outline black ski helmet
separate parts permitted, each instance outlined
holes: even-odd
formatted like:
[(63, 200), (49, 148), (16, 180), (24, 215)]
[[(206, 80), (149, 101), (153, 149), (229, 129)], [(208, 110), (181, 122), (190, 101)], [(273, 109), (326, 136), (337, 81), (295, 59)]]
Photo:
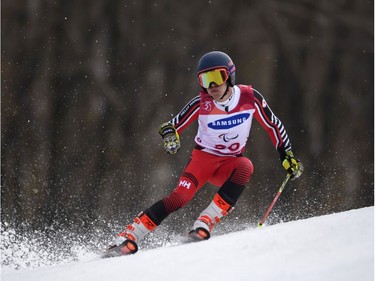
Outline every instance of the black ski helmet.
[(233, 62), (229, 56), (225, 53), (220, 51), (213, 51), (208, 53), (207, 53), (201, 57), (198, 63), (197, 72), (197, 76), (201, 73), (210, 70), (220, 68), (226, 68), (228, 72), (229, 76), (228, 82), (229, 86), (233, 87), (235, 84), (235, 66)]

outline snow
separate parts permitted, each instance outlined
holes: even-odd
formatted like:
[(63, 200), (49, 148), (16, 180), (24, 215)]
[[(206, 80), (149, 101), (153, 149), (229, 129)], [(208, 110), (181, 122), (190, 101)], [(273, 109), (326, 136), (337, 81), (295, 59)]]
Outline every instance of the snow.
[(83, 255), (81, 260), (74, 263), (24, 270), (3, 270), (1, 281), (77, 281), (88, 280), (92, 281), (113, 280), (141, 281), (152, 280), (219, 280), (295, 281), (323, 281), (348, 280), (374, 281), (374, 206), (360, 209), (312, 218), (256, 228), (252, 228), (237, 232), (219, 236), (213, 236), (209, 241), (139, 251), (136, 255), (105, 259), (101, 259), (95, 256)]

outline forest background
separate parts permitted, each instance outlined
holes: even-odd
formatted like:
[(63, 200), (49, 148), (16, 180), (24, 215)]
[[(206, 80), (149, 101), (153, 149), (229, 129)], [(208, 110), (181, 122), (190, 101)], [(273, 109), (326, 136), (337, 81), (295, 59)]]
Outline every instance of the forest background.
[[(275, 208), (270, 223), (309, 217), (374, 205), (374, 1), (342, 0), (256, 0), (230, 1), (218, 0), (181, 2), (164, 0), (146, 1), (84, 1), (40, 0), (18, 1), (2, 0), (1, 107), (1, 229), (14, 228), (20, 230), (68, 229), (73, 233), (101, 228), (118, 231), (140, 212), (173, 190), (194, 146), (196, 123), (182, 133), (182, 149), (174, 157), (165, 153), (158, 131), (159, 125), (172, 117), (200, 90), (196, 77), (196, 66), (200, 57), (208, 51), (220, 50), (229, 54), (236, 65), (236, 83), (250, 84), (264, 95), (272, 109), (285, 125), (292, 142), (295, 154), (304, 163), (305, 171), (301, 179), (289, 183)], [(255, 169), (252, 179), (231, 216), (234, 221), (256, 224), (265, 212), (285, 175), (276, 151), (264, 130), (254, 121), (245, 155), (253, 161)], [(166, 219), (166, 227), (177, 230), (186, 230), (211, 199), (217, 188), (207, 184), (186, 208)]]

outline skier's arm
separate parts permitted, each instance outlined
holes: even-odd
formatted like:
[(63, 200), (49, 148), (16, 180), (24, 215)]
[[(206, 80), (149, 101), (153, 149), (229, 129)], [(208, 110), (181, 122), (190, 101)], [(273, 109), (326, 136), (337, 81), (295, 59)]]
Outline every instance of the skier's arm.
[(164, 147), (167, 152), (171, 154), (175, 154), (180, 147), (180, 139), (179, 134), (190, 124), (197, 119), (198, 115), (199, 108), (200, 102), (200, 97), (196, 96), (187, 104), (183, 108), (176, 116), (169, 121), (164, 123), (160, 126), (159, 133), (162, 136), (164, 144)]
[(200, 96), (196, 96), (186, 104), (178, 114), (169, 121), (176, 129), (179, 134), (195, 120), (198, 118), (198, 114), (200, 105)]
[(255, 105), (256, 109), (255, 113), (255, 117), (257, 120), (267, 132), (274, 146), (279, 152), (280, 158), (282, 165), (287, 172), (291, 174), (292, 178), (298, 178), (302, 174), (303, 170), (303, 166), (301, 162), (294, 157), (292, 150), (292, 146), (284, 125), (282, 123), (272, 111), (264, 98), (257, 90), (253, 89)]
[(256, 110), (255, 113), (255, 117), (257, 120), (267, 132), (274, 146), (278, 151), (281, 157), (286, 151), (290, 151), (292, 148), (288, 135), (282, 123), (276, 116), (268, 105), (264, 98), (257, 90), (253, 89), (254, 93), (254, 98)]

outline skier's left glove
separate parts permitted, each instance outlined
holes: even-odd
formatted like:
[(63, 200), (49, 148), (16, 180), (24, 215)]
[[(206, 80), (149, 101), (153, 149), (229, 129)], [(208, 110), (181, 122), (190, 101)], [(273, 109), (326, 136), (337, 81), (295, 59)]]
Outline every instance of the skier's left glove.
[(304, 170), (303, 163), (302, 165), (301, 161), (294, 157), (293, 152), (291, 151), (286, 151), (284, 155), (281, 157), (281, 161), (282, 165), (291, 177), (289, 178), (292, 180), (296, 179), (300, 177)]
[(179, 135), (177, 131), (171, 123), (167, 122), (168, 123), (164, 123), (160, 126), (159, 133), (163, 138), (164, 146), (165, 150), (170, 154), (176, 154), (180, 147), (180, 139)]

